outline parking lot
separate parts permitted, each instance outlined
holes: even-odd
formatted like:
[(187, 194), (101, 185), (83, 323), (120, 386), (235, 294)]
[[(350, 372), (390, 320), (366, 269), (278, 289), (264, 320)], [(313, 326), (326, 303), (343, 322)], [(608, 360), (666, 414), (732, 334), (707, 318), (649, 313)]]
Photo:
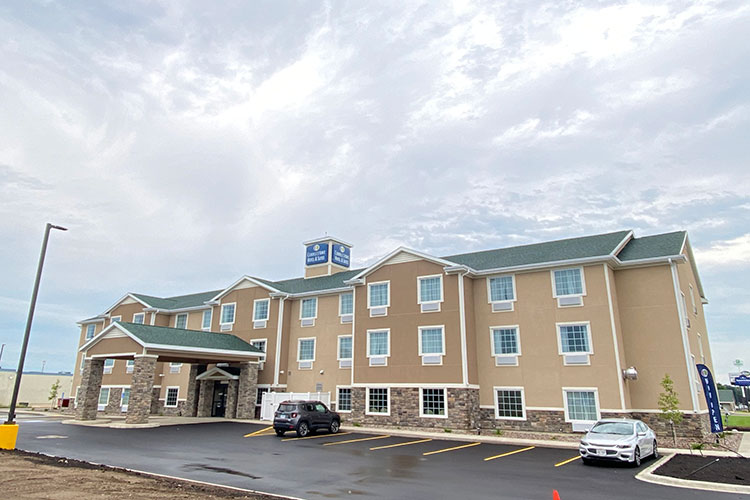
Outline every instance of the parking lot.
[[(398, 436), (343, 431), (336, 435), (322, 434), (297, 439), (293, 432), (279, 439), (268, 426), (225, 422), (145, 429), (116, 429), (85, 427), (36, 420), (21, 424), (18, 448), (156, 473), (302, 498), (335, 498), (366, 495), (373, 498), (407, 498), (411, 499), (464, 498), (550, 499), (555, 488), (563, 499), (705, 498), (705, 493), (644, 483), (634, 479), (636, 469), (620, 466), (587, 467), (582, 464), (575, 450)], [(740, 498), (736, 495), (717, 495), (711, 498)]]

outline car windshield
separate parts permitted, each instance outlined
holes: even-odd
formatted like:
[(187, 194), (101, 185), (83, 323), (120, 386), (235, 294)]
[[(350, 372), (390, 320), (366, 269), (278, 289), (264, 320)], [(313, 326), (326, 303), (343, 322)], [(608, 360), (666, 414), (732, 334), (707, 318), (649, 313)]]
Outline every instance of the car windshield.
[(295, 410), (296, 410), (296, 405), (292, 404), (280, 404), (278, 408), (278, 411), (283, 412), (291, 412)]
[(625, 435), (632, 435), (634, 432), (632, 423), (618, 422), (604, 422), (596, 424), (591, 430), (590, 433)]

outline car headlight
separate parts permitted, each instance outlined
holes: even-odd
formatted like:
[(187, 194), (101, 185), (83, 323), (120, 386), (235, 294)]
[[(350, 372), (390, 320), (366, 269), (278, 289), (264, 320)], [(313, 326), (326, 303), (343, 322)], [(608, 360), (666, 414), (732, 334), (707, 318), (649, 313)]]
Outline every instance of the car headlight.
[(617, 445), (617, 448), (623, 449), (628, 448), (630, 448), (634, 445), (630, 444), (619, 444), (621, 445)]

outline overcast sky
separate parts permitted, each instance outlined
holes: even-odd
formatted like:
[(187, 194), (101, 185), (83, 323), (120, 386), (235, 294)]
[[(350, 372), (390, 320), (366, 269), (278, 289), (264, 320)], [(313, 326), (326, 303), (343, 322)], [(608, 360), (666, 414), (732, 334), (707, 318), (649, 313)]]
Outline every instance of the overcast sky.
[(224, 288), (245, 273), (278, 280), (303, 274), (303, 241), (328, 233), (353, 243), (354, 266), (368, 264), (400, 245), (440, 255), (626, 229), (641, 235), (688, 229), (708, 300), (707, 319), (717, 378), (722, 382), (738, 356), (750, 367), (750, 167), (750, 30), (749, 2), (484, 2), (235, 2), (225, 9), (214, 2), (65, 2), (17, 0), (0, 4), (0, 260), (0, 341), (7, 344), (1, 366), (16, 367), (45, 221), (67, 226), (69, 232), (52, 234), (26, 369), (72, 370), (79, 331), (75, 321), (101, 313), (128, 291), (164, 296)]

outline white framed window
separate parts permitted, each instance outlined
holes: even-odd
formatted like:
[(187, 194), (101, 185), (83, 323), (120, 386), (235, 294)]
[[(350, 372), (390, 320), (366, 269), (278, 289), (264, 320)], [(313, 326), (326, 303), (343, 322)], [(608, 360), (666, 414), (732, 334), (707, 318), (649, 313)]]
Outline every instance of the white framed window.
[(127, 360), (126, 363), (126, 373), (133, 373), (134, 369), (134, 365), (135, 361), (133, 360)]
[(695, 298), (694, 291), (692, 284), (689, 284), (689, 289), (692, 307), (693, 313), (696, 316), (698, 312)]
[(180, 313), (175, 316), (175, 328), (182, 329), (187, 329), (188, 313)]
[(376, 316), (386, 316), (390, 305), (390, 281), (385, 281), (381, 282), (368, 283), (368, 307), (371, 317)]
[(496, 312), (513, 311), (516, 298), (515, 275), (506, 275), (504, 276), (488, 277), (486, 281), (487, 285), (488, 303), (491, 304), (492, 312)]
[(443, 300), (443, 279), (442, 275), (431, 275), (429, 276), (421, 276), (417, 278), (417, 301), (420, 306), (421, 312), (436, 312), (440, 311)]
[(697, 338), (699, 350), (699, 354), (701, 359), (701, 363), (705, 365), (705, 359), (704, 350), (702, 342), (702, 337), (700, 333), (697, 333)]
[[(565, 422), (573, 422), (573, 431), (583, 431), (588, 427), (584, 424), (591, 424), (597, 421), (600, 417), (599, 401), (597, 388), (563, 388), (563, 398), (565, 418)], [(575, 426), (576, 422), (583, 425)]]
[[(266, 353), (267, 345), (267, 339), (263, 338), (264, 339), (251, 339), (249, 342), (250, 344), (260, 350), (264, 353)], [(265, 362), (260, 360), (258, 369), (263, 371)]]
[(445, 344), (444, 325), (436, 325), (434, 326), (422, 326), (418, 327), (418, 352), (422, 359), (422, 365), (441, 365), (443, 356), (445, 355)]
[(520, 338), (518, 325), (509, 325), (507, 326), (498, 326), (490, 327), (491, 352), (496, 361), (496, 366), (518, 366), (518, 358), (521, 354)]
[(235, 320), (236, 303), (227, 303), (221, 305), (220, 326), (221, 331), (231, 331), (233, 327)]
[(145, 313), (136, 313), (134, 314), (133, 315), (132, 322), (135, 324), (144, 324), (145, 318)]
[(96, 325), (94, 324), (88, 324), (86, 328), (86, 337), (85, 335), (86, 340), (88, 340), (94, 337)]
[(577, 322), (573, 323), (556, 323), (559, 354), (563, 356), (565, 365), (590, 365), (589, 357), (593, 352), (591, 331), (589, 322)]
[(121, 316), (112, 316), (110, 319), (110, 324), (123, 321)]
[(207, 331), (211, 329), (212, 315), (212, 309), (208, 309), (203, 311), (202, 316), (202, 330)]
[(307, 327), (314, 326), (317, 315), (317, 308), (318, 304), (317, 297), (311, 297), (313, 298), (302, 299), (300, 306), (300, 319), (302, 327)]
[(82, 374), (84, 370), (85, 360), (85, 356), (83, 355), (81, 355), (80, 368), (80, 373)]
[(316, 337), (310, 338), (300, 338), (298, 341), (298, 350), (297, 359), (300, 370), (308, 369), (312, 369), (313, 362), (315, 361)]
[(101, 387), (98, 402), (98, 411), (104, 411), (109, 402), (110, 390), (108, 387)]
[(127, 412), (129, 404), (130, 392), (131, 391), (129, 387), (122, 389), (121, 398), (121, 404), (120, 404), (122, 413), (123, 412)]
[(390, 416), (390, 389), (386, 387), (369, 387), (366, 391), (366, 415), (373, 415)]
[(351, 387), (337, 387), (337, 400), (336, 411), (339, 412), (348, 413), (352, 411), (352, 402)]
[(270, 298), (266, 298), (264, 299), (260, 299), (254, 300), (253, 307), (253, 325), (254, 329), (259, 329), (266, 328), (267, 324), (270, 314)]
[(583, 306), (583, 298), (586, 294), (585, 282), (583, 268), (577, 267), (575, 268), (559, 269), (550, 271), (551, 275), (553, 292), (553, 297), (557, 299), (558, 307)]
[(178, 362), (170, 362), (170, 373), (180, 373), (182, 365), (182, 363)]
[(167, 407), (176, 407), (178, 402), (179, 390), (179, 386), (172, 386), (166, 388), (166, 394), (164, 406)]
[(447, 409), (446, 402), (447, 398), (446, 389), (442, 388), (420, 388), (420, 417), (427, 418), (447, 418)]
[(494, 387), (495, 415), (495, 419), (514, 420), (526, 420), (524, 389), (521, 387)]
[(347, 293), (343, 293), (339, 295), (339, 312), (340, 320), (342, 324), (351, 323), (353, 320), (353, 295), (352, 291)]
[(115, 361), (116, 360), (112, 359), (107, 358), (109, 359), (105, 359), (104, 363), (103, 374), (111, 374), (113, 371)]
[(383, 329), (379, 330), (367, 330), (367, 356), (370, 366), (387, 366), (387, 360), (390, 355), (390, 329)]
[(337, 359), (339, 362), (339, 368), (351, 368), (352, 364), (352, 335), (338, 335)]
[(264, 394), (270, 392), (270, 387), (257, 387), (256, 394), (256, 402), (255, 406), (258, 407), (262, 406), (262, 399)]

